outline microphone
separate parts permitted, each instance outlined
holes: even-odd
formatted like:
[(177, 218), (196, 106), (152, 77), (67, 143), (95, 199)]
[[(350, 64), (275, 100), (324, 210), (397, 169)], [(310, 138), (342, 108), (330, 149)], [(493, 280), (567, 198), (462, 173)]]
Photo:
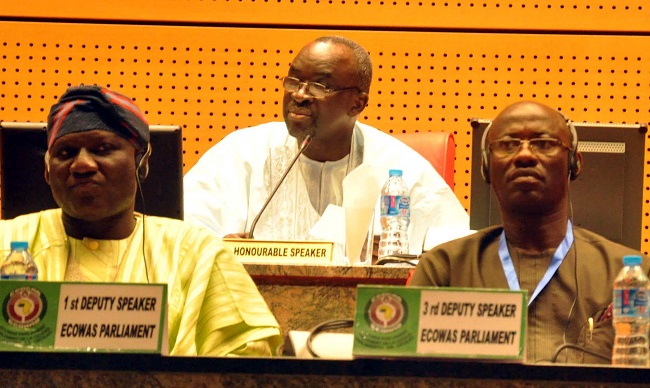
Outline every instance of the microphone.
[(271, 193), (263, 205), (261, 209), (254, 219), (251, 225), (250, 232), (249, 230), (248, 238), (253, 239), (255, 235), (253, 234), (255, 227), (259, 220), (262, 214), (279, 188), (281, 184), (288, 174), (300, 156), (304, 151), (310, 143), (312, 138), (311, 134), (307, 134), (305, 138), (302, 143), (298, 152), (292, 160), (287, 168), (281, 177)]

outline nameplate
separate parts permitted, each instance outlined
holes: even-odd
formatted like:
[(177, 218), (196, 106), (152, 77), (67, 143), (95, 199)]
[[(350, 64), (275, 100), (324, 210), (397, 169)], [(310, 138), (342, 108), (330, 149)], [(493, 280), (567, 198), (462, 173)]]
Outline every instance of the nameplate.
[(527, 292), (491, 289), (444, 288), (358, 285), (355, 321), (353, 353), (354, 357), (430, 357), (509, 360), (520, 363), (523, 359), (527, 317)]
[(167, 296), (167, 284), (92, 283), (73, 283), (30, 281), (14, 281), (2, 280), (0, 284), (0, 297), (3, 307), (3, 313), (0, 319), (0, 351), (61, 351), (161, 353), (166, 312)]
[(247, 263), (273, 263), (302, 264), (319, 264), (330, 265), (332, 261), (333, 242), (319, 241), (271, 241), (244, 239), (223, 239), (224, 245), (231, 249), (240, 262)]

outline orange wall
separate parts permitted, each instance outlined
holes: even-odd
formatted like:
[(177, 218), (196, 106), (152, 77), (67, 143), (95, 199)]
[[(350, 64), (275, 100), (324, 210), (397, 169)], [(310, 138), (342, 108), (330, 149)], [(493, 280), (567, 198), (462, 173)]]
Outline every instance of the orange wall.
[[(68, 85), (101, 83), (134, 98), (153, 124), (180, 124), (184, 132), (184, 163), (186, 172), (205, 150), (235, 129), (281, 118), (281, 92), (278, 77), (284, 76), (296, 51), (312, 38), (328, 34), (345, 35), (360, 42), (370, 53), (375, 68), (369, 105), (360, 119), (386, 132), (447, 131), (454, 133), (457, 149), (455, 182), (457, 195), (470, 213), (471, 157), (471, 117), (491, 118), (506, 105), (519, 99), (536, 99), (564, 111), (573, 121), (634, 123), (650, 121), (650, 34), (647, 29), (650, 7), (643, 1), (556, 1), (535, 2), (515, 1), (444, 2), (340, 1), (208, 1), (108, 2), (71, 1), (54, 3), (48, 1), (0, 2), (0, 121), (45, 121), (49, 108)], [(646, 163), (642, 251), (650, 251), (648, 224), (650, 171)]]

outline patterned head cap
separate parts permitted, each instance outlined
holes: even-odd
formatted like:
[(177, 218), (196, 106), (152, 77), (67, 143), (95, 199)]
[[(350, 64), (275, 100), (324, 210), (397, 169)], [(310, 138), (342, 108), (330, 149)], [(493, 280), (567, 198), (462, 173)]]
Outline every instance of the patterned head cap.
[(58, 103), (52, 106), (48, 118), (47, 127), (48, 151), (57, 139), (68, 134), (100, 129), (112, 132), (128, 140), (138, 152), (137, 163), (146, 152), (150, 140), (149, 125), (143, 114), (130, 98), (102, 87), (81, 85), (77, 87), (70, 87), (61, 97)]

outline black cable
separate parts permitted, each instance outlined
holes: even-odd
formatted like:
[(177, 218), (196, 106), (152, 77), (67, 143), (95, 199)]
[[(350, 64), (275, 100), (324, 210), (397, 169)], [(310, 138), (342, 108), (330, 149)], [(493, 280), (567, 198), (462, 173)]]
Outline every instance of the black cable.
[[(569, 219), (571, 220), (571, 224), (573, 236), (574, 262), (574, 280), (576, 289), (574, 299), (571, 306), (564, 329), (563, 336), (563, 344), (567, 346), (566, 336), (568, 329), (570, 325), (572, 314), (578, 299), (579, 291), (579, 285), (577, 271), (578, 268), (577, 263), (578, 256), (577, 253), (577, 244), (573, 226), (573, 210), (570, 192), (570, 185), (567, 188), (567, 194), (569, 210)], [(566, 358), (565, 363), (568, 363), (568, 353)], [(556, 358), (560, 355), (558, 354), (554, 357)]]
[(565, 343), (561, 345), (557, 348), (555, 353), (549, 362), (555, 363), (557, 360), (557, 358), (562, 351), (566, 349), (571, 349), (578, 350), (583, 352), (610, 362), (611, 362), (611, 358), (590, 350), (578, 345)]
[(142, 204), (142, 248), (143, 260), (145, 269), (145, 273), (147, 281), (147, 283), (151, 283), (150, 282), (148, 271), (145, 249), (145, 241), (146, 237), (145, 228), (146, 223), (145, 220), (146, 207), (145, 202), (143, 191), (141, 186), (141, 182), (139, 172), (139, 167), (136, 171), (137, 191), (140, 197)]
[(333, 320), (327, 321), (318, 325), (311, 330), (306, 342), (306, 346), (309, 353), (315, 358), (321, 358), (314, 350), (312, 346), (312, 342), (315, 337), (322, 332), (326, 330), (331, 330), (352, 327), (354, 323), (354, 319), (337, 319)]
[(374, 264), (376, 265), (397, 264), (404, 264), (415, 267), (417, 264), (408, 259), (399, 258), (391, 257), (385, 257), (380, 259)]
[(391, 254), (393, 255), (383, 257), (377, 260), (376, 265), (394, 264), (396, 263), (407, 264), (411, 266), (417, 266), (417, 263), (414, 263), (413, 260), (419, 260), (420, 256), (419, 255), (405, 254)]

